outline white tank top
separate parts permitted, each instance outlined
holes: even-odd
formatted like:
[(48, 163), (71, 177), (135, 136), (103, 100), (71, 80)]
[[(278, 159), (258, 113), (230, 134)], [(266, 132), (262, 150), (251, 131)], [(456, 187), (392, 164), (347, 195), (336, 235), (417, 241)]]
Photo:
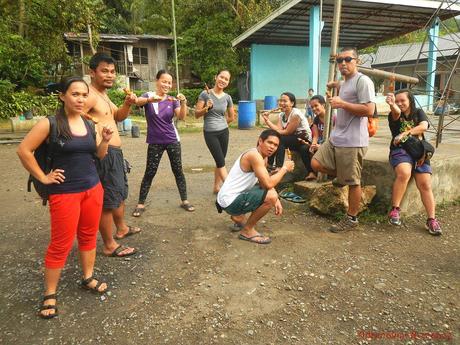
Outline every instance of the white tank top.
[(246, 172), (241, 169), (240, 162), (243, 155), (252, 150), (258, 150), (255, 148), (245, 152), (240, 155), (232, 167), (228, 175), (217, 196), (217, 201), (222, 208), (228, 207), (236, 198), (239, 195), (243, 192), (252, 188), (258, 181), (258, 179), (253, 171), (249, 172)]

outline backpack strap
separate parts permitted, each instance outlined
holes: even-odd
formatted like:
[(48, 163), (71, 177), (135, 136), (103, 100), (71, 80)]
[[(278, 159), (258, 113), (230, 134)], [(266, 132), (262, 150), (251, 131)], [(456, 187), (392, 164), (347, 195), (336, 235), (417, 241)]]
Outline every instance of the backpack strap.
[(58, 135), (57, 122), (56, 118), (53, 114), (52, 116), (48, 116), (48, 119), (50, 124), (50, 128), (49, 135), (47, 139), (47, 158), (46, 162), (47, 166), (46, 167), (50, 169), (52, 165), (52, 162), (54, 154), (53, 150), (54, 144), (57, 140)]
[[(378, 118), (377, 105), (375, 102), (373, 102), (375, 106), (374, 109), (374, 113), (371, 117), (370, 115), (369, 118)], [(363, 74), (359, 72), (361, 74), (358, 77), (356, 84), (356, 90), (357, 90), (359, 82), (363, 76)]]

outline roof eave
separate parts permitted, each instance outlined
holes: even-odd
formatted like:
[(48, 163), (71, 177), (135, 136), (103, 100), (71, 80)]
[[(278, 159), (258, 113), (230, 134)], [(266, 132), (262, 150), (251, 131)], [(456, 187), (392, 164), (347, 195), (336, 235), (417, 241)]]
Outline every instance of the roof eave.
[(274, 19), (278, 16), (297, 4), (303, 0), (291, 0), (273, 12), (264, 19), (247, 30), (242, 34), (236, 38), (232, 42), (232, 47), (235, 47), (239, 46), (243, 47), (248, 46), (251, 44), (244, 44), (240, 45), (241, 41), (242, 42), (251, 35), (258, 30)]

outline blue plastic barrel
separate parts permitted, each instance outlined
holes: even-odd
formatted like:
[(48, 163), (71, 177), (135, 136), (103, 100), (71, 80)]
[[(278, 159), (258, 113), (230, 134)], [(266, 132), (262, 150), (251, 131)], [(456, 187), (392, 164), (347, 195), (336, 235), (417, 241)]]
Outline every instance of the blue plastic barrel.
[(256, 118), (256, 102), (254, 101), (239, 101), (238, 106), (238, 128), (241, 129), (249, 129), (254, 127), (255, 126)]
[(123, 121), (123, 130), (128, 132), (131, 131), (132, 125), (132, 120), (128, 118)]
[(264, 110), (270, 110), (274, 109), (278, 107), (278, 97), (274, 96), (265, 96), (264, 101)]

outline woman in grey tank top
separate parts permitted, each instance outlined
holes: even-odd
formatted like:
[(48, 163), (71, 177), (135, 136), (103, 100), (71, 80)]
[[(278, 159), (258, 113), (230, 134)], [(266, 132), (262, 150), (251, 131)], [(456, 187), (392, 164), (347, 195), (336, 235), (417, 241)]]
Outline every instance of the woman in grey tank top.
[(225, 157), (227, 153), (229, 136), (228, 124), (234, 120), (235, 116), (232, 97), (223, 91), (229, 84), (231, 75), (229, 71), (225, 70), (221, 70), (215, 77), (215, 85), (211, 90), (207, 89), (200, 94), (196, 106), (195, 113), (195, 117), (199, 118), (203, 116), (204, 120), (204, 138), (209, 150), (215, 161), (216, 167), (214, 171), (214, 182), (213, 191), (216, 195), (227, 176), (227, 171), (225, 165)]

